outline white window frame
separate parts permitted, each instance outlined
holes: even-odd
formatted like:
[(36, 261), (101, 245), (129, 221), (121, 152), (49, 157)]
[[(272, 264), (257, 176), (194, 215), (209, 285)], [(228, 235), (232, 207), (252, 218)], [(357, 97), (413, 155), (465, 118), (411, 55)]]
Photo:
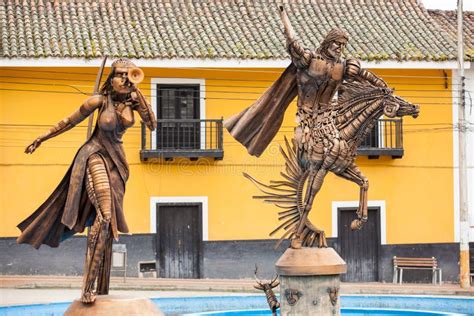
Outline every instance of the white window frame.
[[(344, 208), (358, 208), (359, 204), (359, 201), (332, 201), (332, 236), (330, 237), (337, 238), (338, 236), (338, 221), (339, 209)], [(380, 212), (380, 241), (382, 245), (387, 244), (386, 237), (386, 204), (385, 200), (368, 200), (368, 207), (371, 208), (375, 207), (379, 208)]]
[(386, 129), (382, 127), (379, 120), (383, 118), (383, 116), (382, 116), (378, 118), (376, 122), (377, 126), (378, 136), (378, 148), (384, 148), (385, 142), (384, 143), (385, 137), (383, 136), (385, 136), (383, 131)]
[(200, 203), (202, 207), (202, 240), (207, 242), (208, 238), (208, 196), (154, 196), (150, 198), (150, 233), (155, 234), (157, 233), (156, 229), (157, 217), (156, 219), (157, 209), (157, 204), (164, 203), (174, 203), (178, 204), (183, 203)]
[[(206, 104), (205, 100), (206, 96), (206, 80), (202, 78), (158, 78), (151, 78), (150, 82), (151, 100), (152, 108), (156, 116), (158, 112), (157, 105), (157, 93), (156, 84), (172, 84), (176, 85), (197, 84), (199, 85), (199, 89), (200, 101), (199, 99), (200, 112), (199, 119), (203, 120), (206, 119)], [(206, 144), (206, 138), (205, 123), (201, 123), (200, 134), (200, 149), (204, 151)], [(151, 141), (152, 149), (157, 149), (157, 142), (156, 144), (157, 137), (157, 129), (151, 133), (152, 137)]]

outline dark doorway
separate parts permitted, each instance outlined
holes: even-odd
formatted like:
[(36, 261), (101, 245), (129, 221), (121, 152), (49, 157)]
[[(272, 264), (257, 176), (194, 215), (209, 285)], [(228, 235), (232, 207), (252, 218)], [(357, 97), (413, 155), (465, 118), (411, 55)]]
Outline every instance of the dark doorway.
[(374, 282), (379, 281), (378, 268), (380, 241), (380, 212), (379, 208), (369, 208), (368, 212), (369, 216), (368, 221), (360, 230), (353, 231), (350, 227), (351, 223), (356, 217), (355, 213), (356, 209), (340, 208), (338, 211), (338, 250), (340, 255), (347, 262), (347, 273), (341, 276), (341, 281), (352, 282)]
[(157, 229), (156, 256), (159, 273), (159, 277), (166, 278), (200, 278), (202, 242), (202, 205), (199, 203), (169, 203), (163, 204), (159, 203), (157, 206)]
[(157, 138), (157, 149), (199, 149), (200, 147), (200, 115), (200, 85), (183, 85), (157, 84), (157, 109), (158, 115)]

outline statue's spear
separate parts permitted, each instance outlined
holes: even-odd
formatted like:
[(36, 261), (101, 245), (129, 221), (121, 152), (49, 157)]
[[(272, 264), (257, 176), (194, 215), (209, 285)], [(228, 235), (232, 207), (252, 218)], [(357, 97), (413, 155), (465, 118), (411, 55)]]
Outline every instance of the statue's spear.
[[(98, 93), (99, 91), (100, 84), (103, 73), (107, 58), (106, 54), (103, 58), (99, 71), (97, 75), (94, 87), (93, 93), (94, 95)], [(87, 139), (89, 139), (91, 135), (92, 131), (92, 126), (94, 118), (94, 112), (92, 112), (89, 117), (88, 123), (87, 134)]]

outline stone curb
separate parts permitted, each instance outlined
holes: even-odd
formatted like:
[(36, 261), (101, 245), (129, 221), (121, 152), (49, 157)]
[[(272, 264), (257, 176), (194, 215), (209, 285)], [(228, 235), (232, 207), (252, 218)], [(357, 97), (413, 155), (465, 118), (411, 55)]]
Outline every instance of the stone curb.
[[(150, 279), (128, 278), (124, 283), (122, 278), (112, 278), (110, 288), (114, 290), (166, 291), (195, 291), (220, 292), (261, 293), (253, 288), (255, 281), (250, 279), (229, 280), (217, 279), (201, 279), (197, 280), (169, 279)], [(474, 288), (466, 289), (462, 289), (456, 284), (443, 284), (442, 286), (426, 284), (405, 284), (401, 285), (388, 283), (341, 283), (341, 294), (352, 294), (367, 295), (371, 294), (388, 295), (429, 295), (460, 296), (474, 296)], [(23, 289), (81, 289), (82, 277), (49, 276), (0, 276), (0, 288)]]

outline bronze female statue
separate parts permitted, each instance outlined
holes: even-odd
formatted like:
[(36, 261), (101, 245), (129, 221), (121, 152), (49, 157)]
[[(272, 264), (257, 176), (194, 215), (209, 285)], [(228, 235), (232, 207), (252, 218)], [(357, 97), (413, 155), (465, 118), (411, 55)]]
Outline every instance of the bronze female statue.
[(112, 69), (106, 81), (98, 93), (85, 100), (78, 110), (54, 126), (44, 135), (39, 137), (25, 149), (25, 153), (31, 154), (45, 141), (74, 127), (98, 109), (96, 128), (92, 135), (78, 151), (71, 166), (58, 186), (46, 201), (30, 216), (18, 225), (22, 233), (17, 239), (17, 243), (28, 243), (38, 249), (43, 243), (56, 248), (61, 241), (78, 232), (83, 232), (86, 226), (90, 226), (88, 237), (81, 302), (86, 303), (93, 303), (97, 294), (103, 295), (108, 293), (110, 276), (112, 240), (118, 238), (118, 232), (128, 233), (123, 210), (123, 199), (126, 182), (129, 176), (129, 171), (122, 142), (122, 137), (126, 130), (134, 124), (134, 110), (138, 112), (141, 118), (150, 130), (156, 129), (156, 119), (150, 105), (130, 78), (131, 74), (143, 73), (128, 59), (119, 59), (112, 63)]
[[(354, 164), (357, 147), (368, 132), (367, 128), (382, 114), (379, 108), (368, 117), (358, 117), (359, 123), (355, 123), (347, 117), (345, 121), (350, 121), (349, 130), (342, 131), (337, 124), (336, 119), (340, 109), (333, 99), (337, 91), (341, 88), (343, 83), (360, 82), (365, 84), (368, 90), (379, 89), (374, 96), (367, 96), (371, 102), (375, 97), (388, 97), (392, 91), (386, 88), (385, 82), (369, 71), (361, 68), (358, 60), (351, 58), (345, 60), (340, 56), (348, 40), (347, 34), (338, 29), (331, 30), (317, 49), (313, 51), (303, 47), (296, 37), (285, 11), (280, 7), (288, 49), (292, 62), (281, 76), (254, 104), (242, 112), (228, 119), (225, 124), (231, 135), (248, 148), (250, 154), (258, 156), (262, 153), (274, 137), (282, 123), (284, 112), (294, 97), (298, 94), (297, 111), (297, 126), (294, 139), (296, 150), (293, 154), (299, 156), (291, 162), (296, 164), (289, 180), (293, 186), (301, 186), (298, 191), (301, 198), (303, 187), (307, 189), (302, 202), (297, 202), (297, 213), (291, 206), (282, 218), (292, 217), (293, 222), (286, 221), (285, 229), (291, 228), (286, 235), (292, 236), (291, 247), (296, 248), (311, 244), (317, 239), (319, 246), (326, 246), (324, 233), (309, 222), (307, 218), (315, 197), (321, 187), (326, 174), (330, 171), (355, 182), (361, 187), (361, 196), (357, 219), (352, 222), (352, 229), (360, 229), (367, 220), (367, 197), (368, 181)], [(355, 99), (363, 94), (364, 89), (354, 88), (348, 90), (345, 95), (346, 100)], [(363, 108), (359, 107), (357, 111), (345, 111), (355, 117)], [(271, 202), (278, 200), (273, 193), (266, 197)], [(396, 110), (389, 115), (398, 114)], [(312, 235), (310, 244), (307, 240)], [(274, 185), (271, 189), (278, 189)], [(297, 169), (303, 173), (298, 174)]]

